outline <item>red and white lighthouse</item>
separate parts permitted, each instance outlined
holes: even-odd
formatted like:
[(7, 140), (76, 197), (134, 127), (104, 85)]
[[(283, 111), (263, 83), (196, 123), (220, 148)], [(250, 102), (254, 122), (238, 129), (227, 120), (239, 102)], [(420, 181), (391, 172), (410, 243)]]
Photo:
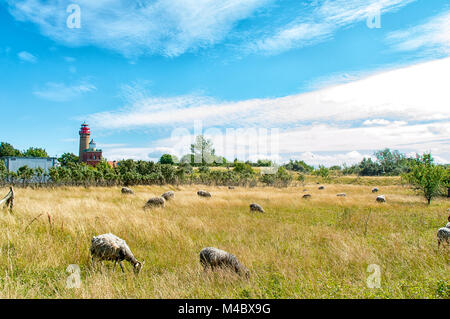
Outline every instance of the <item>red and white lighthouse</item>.
[(84, 123), (83, 123), (79, 132), (80, 138), (79, 157), (79, 162), (82, 162), (83, 157), (83, 153), (84, 151), (89, 149), (90, 131), (88, 124)]
[(79, 161), (95, 167), (102, 159), (102, 150), (96, 148), (96, 144), (93, 139), (89, 143), (90, 137), (90, 129), (87, 123), (83, 123), (79, 132), (80, 136), (80, 146)]

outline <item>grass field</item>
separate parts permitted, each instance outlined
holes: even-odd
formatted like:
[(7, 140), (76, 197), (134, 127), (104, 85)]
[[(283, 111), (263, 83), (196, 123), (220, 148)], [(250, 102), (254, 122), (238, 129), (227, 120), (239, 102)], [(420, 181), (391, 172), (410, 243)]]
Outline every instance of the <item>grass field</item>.
[[(450, 298), (450, 247), (437, 252), (436, 231), (446, 224), (449, 202), (446, 198), (437, 199), (428, 207), (424, 200), (409, 189), (398, 185), (380, 186), (380, 194), (386, 194), (387, 203), (377, 203), (369, 185), (329, 184), (321, 191), (312, 183), (304, 186), (284, 188), (236, 188), (196, 186), (134, 187), (136, 195), (128, 196), (121, 195), (120, 188), (96, 188), (16, 189), (16, 207), (11, 214), (5, 209), (0, 210), (0, 298)], [(147, 262), (139, 276), (134, 275), (130, 264), (124, 262), (126, 273), (122, 273), (118, 266), (114, 272), (109, 261), (95, 271), (91, 268), (89, 250), (92, 236), (110, 232), (126, 240), (136, 257)], [(225, 271), (204, 273), (199, 262), (199, 253), (202, 247), (215, 246), (235, 254), (251, 271), (251, 278), (247, 280)], [(171, 189), (176, 192), (174, 200), (166, 203), (166, 209), (142, 210), (147, 199)], [(66, 288), (67, 270), (68, 264), (78, 264), (81, 270), (81, 289)], [(365, 281), (372, 274), (366, 270), (369, 264), (378, 264), (381, 269), (381, 288), (368, 288)], [(250, 213), (248, 207), (253, 201), (265, 207), (266, 214)], [(203, 188), (214, 194), (211, 199), (198, 198), (196, 191)], [(304, 188), (312, 195), (312, 199), (303, 201)], [(345, 192), (348, 197), (340, 198), (335, 194)], [(1, 197), (9, 191), (4, 187), (0, 192)]]

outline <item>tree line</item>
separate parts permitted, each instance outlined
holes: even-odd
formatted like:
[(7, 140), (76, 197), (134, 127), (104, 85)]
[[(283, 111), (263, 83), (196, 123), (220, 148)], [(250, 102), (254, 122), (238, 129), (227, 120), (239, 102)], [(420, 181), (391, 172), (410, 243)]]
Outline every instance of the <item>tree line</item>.
[[(53, 167), (48, 172), (40, 168), (33, 169), (26, 166), (19, 168), (17, 172), (7, 171), (3, 161), (0, 161), (0, 180), (4, 183), (26, 186), (30, 184), (52, 186), (92, 186), (188, 184), (200, 184), (230, 186), (255, 186), (261, 184), (271, 186), (289, 186), (294, 179), (304, 183), (306, 175), (315, 175), (320, 177), (325, 181), (330, 178), (341, 175), (380, 176), (401, 176), (404, 181), (410, 184), (424, 195), (428, 202), (446, 190), (450, 196), (450, 165), (436, 165), (431, 154), (416, 155), (414, 159), (399, 152), (388, 149), (381, 150), (374, 153), (375, 161), (370, 158), (365, 158), (359, 163), (349, 166), (337, 166), (327, 167), (320, 165), (316, 168), (303, 161), (291, 160), (287, 163), (278, 167), (268, 160), (260, 160), (255, 163), (237, 161), (229, 162), (222, 157), (216, 155), (211, 141), (206, 139), (202, 136), (197, 136), (195, 143), (191, 145), (191, 153), (184, 156), (179, 160), (173, 155), (163, 154), (158, 162), (147, 161), (123, 160), (115, 167), (111, 167), (104, 159), (95, 167), (78, 162), (78, 157), (71, 153), (66, 153), (58, 158), (59, 166)], [(0, 156), (15, 156), (48, 157), (47, 152), (40, 148), (30, 148), (22, 153), (9, 144), (1, 142), (0, 147)], [(255, 167), (270, 167), (269, 170), (255, 169)]]

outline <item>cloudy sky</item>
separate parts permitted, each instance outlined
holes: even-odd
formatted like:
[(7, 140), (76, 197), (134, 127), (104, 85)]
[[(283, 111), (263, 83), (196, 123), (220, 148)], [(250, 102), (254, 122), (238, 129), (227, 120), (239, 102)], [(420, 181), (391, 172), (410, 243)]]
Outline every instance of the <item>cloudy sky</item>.
[(450, 163), (450, 6), (446, 0), (154, 0), (80, 0), (74, 1), (0, 0), (0, 103), (4, 120), (0, 128), (0, 138), (23, 150), (31, 146), (44, 147), (53, 156), (78, 151), (78, 129), (83, 120), (88, 122), (94, 137), (108, 159), (157, 159), (162, 153), (185, 154), (195, 134), (203, 133), (213, 139), (217, 152), (231, 160), (235, 158), (246, 159), (269, 158), (282, 162), (290, 158), (303, 159), (314, 165), (350, 164), (372, 155), (375, 150), (387, 147), (409, 154), (430, 151), (439, 162)]

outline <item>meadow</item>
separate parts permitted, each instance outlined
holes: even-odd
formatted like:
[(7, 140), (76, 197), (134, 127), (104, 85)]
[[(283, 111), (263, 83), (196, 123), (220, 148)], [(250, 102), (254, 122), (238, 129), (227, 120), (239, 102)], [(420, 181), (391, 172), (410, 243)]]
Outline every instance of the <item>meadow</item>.
[[(309, 180), (307, 184), (281, 188), (266, 187), (236, 188), (205, 186), (134, 186), (135, 195), (122, 195), (119, 187), (103, 188), (98, 187), (22, 188), (16, 189), (16, 201), (14, 211), (0, 210), (0, 298), (450, 298), (450, 248), (437, 250), (436, 231), (447, 223), (448, 198), (435, 199), (429, 207), (423, 198), (393, 180), (360, 179), (361, 182), (324, 184), (325, 190), (319, 190), (315, 180)], [(139, 276), (135, 276), (129, 263), (124, 262), (125, 273), (108, 261), (94, 270), (91, 265), (89, 249), (92, 236), (109, 232), (125, 239), (136, 257), (146, 262)], [(251, 276), (248, 280), (228, 271), (204, 272), (199, 262), (199, 251), (210, 245), (233, 253), (251, 270)], [(168, 190), (175, 190), (175, 198), (162, 209), (142, 210), (149, 197), (158, 196)], [(65, 283), (70, 273), (66, 271), (70, 264), (80, 265), (81, 288), (68, 288)], [(379, 265), (381, 272), (381, 288), (368, 288), (366, 279), (372, 274), (366, 270), (370, 264)], [(250, 213), (249, 204), (255, 202), (263, 206), (266, 213)], [(212, 198), (199, 198), (195, 193), (200, 189), (211, 191)], [(377, 203), (374, 198), (382, 193), (386, 195), (387, 203)], [(372, 194), (371, 187), (379, 183), (379, 194)], [(309, 201), (301, 198), (306, 192), (313, 195)], [(0, 188), (0, 197), (8, 192), (8, 188)], [(335, 195), (344, 191), (348, 196), (341, 198)]]

